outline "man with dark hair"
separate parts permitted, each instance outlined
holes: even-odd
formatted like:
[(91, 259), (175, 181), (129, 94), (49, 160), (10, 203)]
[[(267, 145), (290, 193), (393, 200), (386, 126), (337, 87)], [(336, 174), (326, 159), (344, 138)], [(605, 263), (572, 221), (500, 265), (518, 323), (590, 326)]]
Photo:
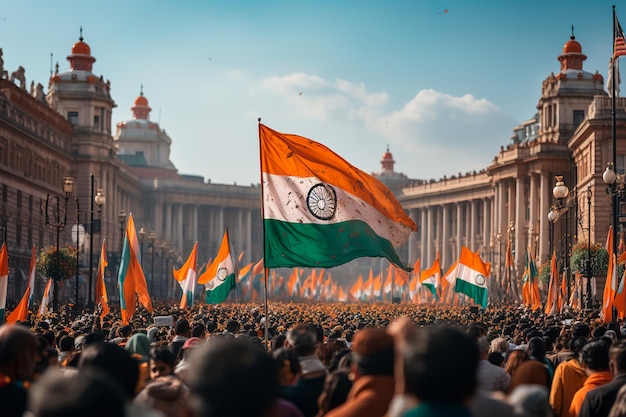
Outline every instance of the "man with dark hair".
[(279, 389), (277, 371), (274, 361), (261, 349), (245, 341), (231, 338), (221, 338), (196, 349), (191, 359), (191, 370), (189, 374), (190, 400), (188, 404), (190, 417), (199, 417), (203, 416), (220, 417), (242, 416), (249, 417), (268, 417), (278, 397)]
[(238, 337), (237, 336), (240, 331), (241, 326), (239, 322), (235, 320), (231, 320), (229, 321), (228, 321), (225, 329), (223, 333), (225, 335), (229, 335), (234, 337)]
[(326, 367), (315, 354), (317, 339), (316, 333), (305, 324), (298, 324), (288, 331), (285, 343), (285, 348), (294, 350), (298, 357), (300, 365), (300, 375), (295, 385), (288, 387), (283, 387), (281, 391), (281, 397), (293, 403), (303, 413), (305, 417), (312, 417), (316, 415), (318, 411), (318, 398), (323, 389), (327, 372)]
[(416, 333), (414, 342), (407, 345), (404, 358), (404, 373), (405, 385), (408, 393), (415, 395), (419, 403), (416, 407), (406, 412), (405, 417), (421, 417), (450, 416), (469, 417), (470, 413), (466, 405), (477, 389), (476, 376), (479, 359), (479, 351), (475, 339), (461, 331), (450, 327), (427, 327), (421, 329)]
[(172, 352), (177, 359), (179, 357), (179, 353), (183, 346), (185, 342), (190, 336), (190, 325), (187, 319), (182, 318), (177, 320), (174, 328), (175, 332), (175, 336), (169, 344), (168, 347)]
[(575, 394), (569, 408), (569, 415), (572, 417), (577, 417), (581, 409), (586, 396), (590, 391), (600, 386), (608, 383), (612, 381), (614, 375), (610, 372), (609, 357), (609, 345), (602, 341), (593, 341), (588, 343), (583, 347), (581, 355), (583, 365), (588, 376), (584, 384)]
[(27, 390), (23, 387), (33, 379), (36, 363), (40, 361), (38, 340), (28, 328), (18, 324), (0, 326), (0, 414), (4, 417), (21, 417), (27, 406)]
[(352, 348), (353, 358), (351, 369), (354, 376), (353, 384), (345, 403), (327, 412), (326, 417), (357, 417), (362, 416), (375, 417), (382, 416), (386, 414), (394, 394), (394, 348), (393, 337), (380, 328), (367, 328), (358, 332), (355, 336)]
[(612, 406), (614, 403), (618, 392), (622, 386), (626, 385), (626, 341), (621, 341), (616, 344), (611, 346), (609, 355), (610, 359), (609, 365), (614, 377), (613, 381), (592, 390), (587, 393), (583, 402), (579, 415), (581, 417), (599, 417), (608, 416)]

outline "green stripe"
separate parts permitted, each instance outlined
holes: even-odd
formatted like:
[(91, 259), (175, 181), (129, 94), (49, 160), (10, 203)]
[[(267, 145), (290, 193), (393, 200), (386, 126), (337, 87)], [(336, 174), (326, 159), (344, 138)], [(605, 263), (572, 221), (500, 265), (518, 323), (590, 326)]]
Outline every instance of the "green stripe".
[(437, 294), (436, 289), (434, 285), (430, 283), (422, 283), (422, 285), (426, 287), (433, 295), (438, 301), (439, 298)]
[(357, 220), (328, 224), (292, 223), (269, 219), (264, 219), (265, 247), (264, 261), (267, 268), (295, 267), (328, 268), (340, 265), (360, 257), (383, 257), (404, 270), (411, 270), (400, 259), (389, 241), (377, 235), (366, 222)]
[(455, 292), (462, 293), (473, 299), (476, 304), (480, 304), (484, 310), (487, 306), (487, 298), (488, 292), (486, 288), (480, 287), (472, 284), (457, 277), (455, 287)]
[(0, 325), (4, 324), (5, 316), (5, 309), (3, 308), (4, 309), (0, 309)]
[(223, 302), (228, 296), (231, 290), (235, 288), (236, 282), (234, 273), (228, 275), (222, 284), (212, 290), (206, 290), (206, 303), (211, 304), (218, 304)]

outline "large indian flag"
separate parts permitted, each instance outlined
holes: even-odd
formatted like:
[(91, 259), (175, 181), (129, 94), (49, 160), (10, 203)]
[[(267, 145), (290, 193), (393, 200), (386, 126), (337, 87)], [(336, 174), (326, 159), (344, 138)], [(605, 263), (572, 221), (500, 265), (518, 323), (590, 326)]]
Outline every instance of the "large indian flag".
[(487, 278), (490, 274), (490, 264), (482, 261), (478, 254), (474, 253), (464, 246), (463, 246), (456, 270), (453, 275), (456, 279), (455, 287), (455, 291), (464, 294), (473, 299), (476, 304), (480, 304), (484, 308), (486, 308), (488, 299)]
[(438, 299), (437, 288), (439, 288), (439, 284), (441, 275), (441, 271), (440, 260), (439, 252), (437, 252), (436, 258), (431, 267), (426, 269), (420, 273), (420, 283), (430, 291), (436, 299)]
[(206, 270), (198, 279), (198, 284), (204, 284), (206, 289), (206, 302), (209, 304), (215, 304), (222, 303), (228, 296), (231, 290), (236, 287), (234, 262), (231, 254), (228, 233), (226, 229), (217, 255), (211, 264)]
[(279, 133), (259, 123), (265, 246), (265, 267), (272, 268), (301, 266), (314, 268), (338, 266), (359, 257), (383, 257), (402, 269), (410, 270), (398, 257), (395, 248), (405, 244), (411, 232), (417, 230), (417, 226), (407, 215), (390, 190), (374, 177), (358, 169), (323, 145), (312, 140), (295, 135)]

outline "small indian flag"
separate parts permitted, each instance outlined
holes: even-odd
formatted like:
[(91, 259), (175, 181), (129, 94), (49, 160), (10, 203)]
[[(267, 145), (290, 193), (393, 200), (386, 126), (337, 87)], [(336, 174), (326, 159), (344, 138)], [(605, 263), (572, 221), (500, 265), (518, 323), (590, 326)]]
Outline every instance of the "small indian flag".
[(421, 272), (420, 277), (420, 283), (430, 291), (437, 300), (438, 298), (437, 289), (439, 286), (441, 271), (439, 252), (437, 252), (436, 258), (431, 267), (426, 269)]
[(327, 268), (337, 266), (361, 257), (383, 257), (402, 269), (410, 270), (399, 258), (394, 249), (406, 243), (410, 233), (417, 230), (417, 226), (405, 212), (391, 191), (377, 179), (353, 166), (325, 146), (310, 139), (290, 134), (279, 133), (259, 123), (260, 148), (265, 245), (265, 267), (272, 268), (301, 266), (315, 268)]
[(38, 311), (39, 316), (40, 316), (44, 315), (47, 311), (48, 306), (50, 298), (50, 295), (53, 283), (53, 279), (49, 278), (46, 285), (42, 296), (42, 300), (40, 306), (39, 313)]
[(487, 278), (490, 274), (490, 264), (482, 261), (478, 254), (474, 253), (464, 246), (463, 246), (456, 270), (453, 276), (456, 276), (455, 292), (464, 294), (473, 299), (476, 304), (480, 304), (484, 308), (486, 308), (488, 299)]
[(206, 288), (206, 302), (209, 304), (215, 304), (222, 303), (228, 296), (231, 290), (235, 288), (236, 284), (235, 279), (235, 270), (229, 243), (228, 231), (226, 230), (223, 237), (221, 245), (215, 258), (211, 264), (206, 270), (198, 279), (198, 284), (204, 284)]
[(197, 261), (197, 248), (198, 242), (196, 242), (186, 261), (180, 269), (174, 270), (173, 274), (180, 286), (182, 290), (182, 295), (179, 307), (181, 309), (189, 308), (193, 306), (196, 275)]

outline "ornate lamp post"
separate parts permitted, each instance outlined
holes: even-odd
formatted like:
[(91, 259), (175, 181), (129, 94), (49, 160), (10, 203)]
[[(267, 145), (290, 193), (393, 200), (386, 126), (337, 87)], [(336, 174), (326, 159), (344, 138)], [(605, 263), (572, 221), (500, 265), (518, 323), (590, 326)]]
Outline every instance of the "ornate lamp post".
[(94, 190), (95, 182), (93, 174), (90, 174), (91, 180), (91, 192), (90, 227), (90, 246), (89, 269), (89, 292), (88, 301), (90, 306), (92, 304), (93, 286), (93, 236), (96, 231), (100, 233), (100, 225), (98, 222), (97, 228), (94, 222), (94, 202), (97, 207), (98, 214), (99, 212), (100, 214), (102, 206), (106, 203), (106, 198), (103, 192), (103, 189), (97, 189), (95, 196), (94, 195)]
[(161, 261), (160, 272), (160, 279), (159, 292), (161, 297), (163, 297), (163, 284), (165, 280), (164, 277), (164, 265), (167, 249), (167, 245), (164, 241), (161, 245), (160, 250)]
[(585, 267), (585, 271), (587, 290), (585, 307), (590, 310), (593, 309), (592, 290), (592, 284), (593, 274), (591, 260), (591, 217), (591, 209), (592, 193), (591, 186), (589, 185), (586, 192), (587, 194), (587, 202), (588, 208), (587, 212), (588, 216), (588, 246), (586, 263)]
[(139, 231), (140, 252), (140, 264), (143, 270), (143, 253), (144, 241), (146, 234), (145, 230), (142, 226)]
[[(53, 311), (58, 311), (58, 282), (60, 279), (60, 253), (59, 249), (60, 239), (60, 231), (64, 229), (67, 223), (67, 202), (73, 190), (73, 179), (70, 177), (64, 177), (64, 181), (63, 188), (65, 196), (64, 197), (64, 205), (63, 209), (61, 208), (60, 197), (47, 195), (45, 211), (45, 224), (52, 228), (56, 229), (56, 246), (53, 283)], [(56, 208), (52, 209), (56, 219), (50, 220), (50, 205), (56, 201)]]
[[(122, 251), (123, 250), (124, 236), (124, 229), (126, 218), (126, 214), (125, 210), (121, 209), (118, 215), (118, 220), (120, 224), (120, 255)], [(120, 260), (121, 262), (121, 257)]]

